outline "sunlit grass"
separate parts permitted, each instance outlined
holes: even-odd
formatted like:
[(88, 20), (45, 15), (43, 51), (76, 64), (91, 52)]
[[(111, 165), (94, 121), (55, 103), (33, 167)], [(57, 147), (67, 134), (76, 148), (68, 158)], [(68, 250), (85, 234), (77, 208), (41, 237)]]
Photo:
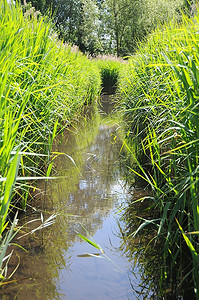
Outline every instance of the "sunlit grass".
[[(169, 256), (172, 258), (171, 269), (182, 255), (181, 243), (183, 238), (190, 250), (193, 260), (193, 276), (195, 283), (196, 294), (199, 295), (199, 278), (198, 239), (197, 235), (183, 234), (193, 230), (198, 231), (199, 223), (199, 206), (198, 202), (199, 178), (198, 152), (199, 146), (199, 103), (198, 98), (199, 72), (198, 68), (199, 62), (199, 40), (198, 36), (199, 20), (197, 15), (192, 19), (184, 17), (182, 25), (174, 24), (169, 24), (164, 30), (160, 30), (151, 35), (147, 43), (140, 46), (138, 53), (129, 60), (129, 64), (123, 71), (123, 76), (120, 81), (120, 92), (122, 99), (121, 108), (125, 115), (129, 139), (133, 143), (132, 147), (127, 145), (129, 151), (137, 164), (137, 168), (132, 168), (132, 171), (143, 179), (150, 185), (154, 195), (154, 206), (159, 209), (161, 219), (159, 223), (156, 221), (158, 227), (157, 237), (164, 236), (165, 240), (163, 253), (166, 262)], [(167, 270), (166, 265), (163, 274), (167, 278)]]
[(98, 96), (100, 89), (100, 74), (97, 66), (79, 52), (59, 41), (50, 23), (40, 17), (28, 16), (24, 17), (20, 6), (8, 4), (6, 0), (0, 0), (0, 76), (1, 80), (0, 85), (0, 193), (1, 204), (0, 209), (0, 234), (2, 239), (7, 224), (9, 211), (13, 204), (13, 200), (19, 199), (18, 207), (25, 210), (29, 192), (28, 183), (22, 185), (21, 180), (42, 177), (50, 176), (52, 166), (51, 153), (53, 141), (59, 131), (67, 125), (75, 118), (77, 118), (85, 104), (91, 103)]
[(120, 72), (121, 68), (123, 67), (125, 62), (122, 59), (114, 57), (115, 56), (98, 56), (96, 60), (97, 64), (98, 68), (99, 66), (101, 76), (102, 84), (102, 92), (108, 94), (114, 94), (116, 91), (118, 84)]

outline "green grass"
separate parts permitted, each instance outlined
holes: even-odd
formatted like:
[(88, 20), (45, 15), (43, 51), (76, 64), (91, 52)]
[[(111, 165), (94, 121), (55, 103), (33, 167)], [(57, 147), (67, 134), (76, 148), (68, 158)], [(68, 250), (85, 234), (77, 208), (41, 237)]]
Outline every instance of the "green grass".
[(108, 94), (114, 94), (116, 91), (118, 85), (119, 77), (121, 69), (122, 68), (124, 67), (124, 62), (122, 59), (114, 57), (115, 56), (98, 56), (96, 61), (98, 68), (99, 68), (102, 82), (102, 92)]
[(0, 235), (2, 240), (7, 223), (9, 211), (16, 205), (24, 210), (32, 184), (28, 184), (28, 179), (34, 179), (40, 177), (50, 176), (51, 164), (51, 152), (53, 140), (59, 131), (66, 126), (79, 115), (85, 105), (94, 101), (100, 92), (100, 74), (97, 66), (79, 52), (58, 40), (57, 35), (50, 23), (41, 17), (37, 19), (32, 16), (24, 17), (21, 8), (17, 5), (9, 5), (6, 0), (0, 0), (0, 76), (1, 80), (0, 87), (0, 195), (1, 202), (0, 209)]
[[(199, 111), (198, 91), (199, 83), (199, 39), (198, 35), (199, 19), (197, 14), (193, 19), (183, 18), (183, 24), (179, 25), (174, 22), (162, 30), (158, 30), (150, 36), (146, 44), (141, 45), (137, 54), (129, 59), (128, 66), (124, 69), (119, 84), (122, 101), (121, 106), (127, 124), (128, 138), (127, 146), (129, 151), (137, 164), (137, 168), (132, 168), (132, 172), (141, 177), (152, 189), (154, 201), (154, 207), (159, 210), (160, 222), (156, 221), (157, 227), (157, 238), (164, 237), (164, 245), (162, 254), (165, 258), (165, 266), (163, 280), (167, 278), (167, 274), (171, 271), (184, 254), (181, 245), (184, 241), (189, 249), (192, 260), (192, 268), (194, 284), (197, 296), (199, 295), (199, 266), (198, 251), (199, 205), (198, 201), (199, 181), (198, 153), (199, 145)], [(197, 234), (190, 234), (193, 230)]]

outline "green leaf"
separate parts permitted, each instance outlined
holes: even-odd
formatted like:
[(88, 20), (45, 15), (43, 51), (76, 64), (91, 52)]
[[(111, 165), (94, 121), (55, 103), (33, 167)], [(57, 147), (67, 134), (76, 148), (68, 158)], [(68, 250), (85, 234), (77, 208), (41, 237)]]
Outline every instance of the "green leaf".
[(78, 233), (77, 234), (80, 238), (88, 243), (94, 247), (99, 250), (101, 250), (101, 247), (94, 242), (82, 235), (83, 234)]

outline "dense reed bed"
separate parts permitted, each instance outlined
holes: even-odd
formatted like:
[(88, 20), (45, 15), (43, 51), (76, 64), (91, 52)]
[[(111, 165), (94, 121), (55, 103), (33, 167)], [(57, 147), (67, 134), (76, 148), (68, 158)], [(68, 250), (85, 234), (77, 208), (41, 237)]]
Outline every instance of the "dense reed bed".
[(105, 56), (98, 56), (95, 61), (100, 71), (101, 78), (102, 82), (102, 93), (108, 94), (112, 94), (116, 93), (117, 85), (118, 87), (119, 78), (121, 71), (125, 64), (124, 60), (121, 59), (114, 56), (108, 55), (110, 56), (103, 55)]
[[(198, 34), (199, 24), (199, 18), (196, 14), (192, 19), (184, 17), (181, 26), (174, 22), (168, 25), (163, 30), (159, 30), (152, 34), (146, 43), (140, 46), (137, 54), (129, 59), (129, 63), (123, 71), (119, 86), (122, 100), (121, 106), (127, 125), (127, 136), (126, 147), (133, 158), (136, 167), (131, 167), (131, 171), (140, 177), (152, 189), (152, 194), (139, 200), (146, 201), (152, 200), (151, 210), (155, 212), (154, 217), (148, 218), (132, 233), (131, 237), (135, 235), (148, 224), (155, 224), (158, 232), (152, 241), (163, 242), (160, 249), (163, 259), (162, 265), (158, 267), (161, 271), (159, 276), (163, 283), (167, 281), (165, 289), (172, 288), (172, 280), (174, 276), (178, 278), (176, 288), (179, 292), (185, 278), (191, 278), (189, 288), (194, 287), (195, 295), (199, 300), (199, 246), (198, 242), (199, 226), (199, 167), (198, 163), (199, 153), (199, 96), (198, 92), (199, 82), (199, 38)], [(183, 261), (183, 266), (178, 263)], [(159, 216), (157, 219), (157, 211)]]
[[(100, 92), (100, 72), (91, 61), (77, 51), (59, 41), (50, 23), (41, 17), (27, 13), (25, 18), (19, 4), (8, 4), (6, 0), (0, 0), (0, 96), (0, 197), (1, 201), (0, 210), (0, 233), (1, 239), (0, 260), (1, 276), (5, 276), (2, 265), (7, 246), (12, 236), (13, 225), (9, 231), (4, 235), (9, 219), (9, 211), (16, 207), (25, 209), (27, 200), (30, 194), (31, 184), (29, 180), (49, 177), (52, 167), (52, 159), (51, 155), (52, 143), (58, 131), (70, 123), (72, 119), (76, 118), (86, 104), (91, 103)], [(15, 202), (19, 199), (19, 203)]]

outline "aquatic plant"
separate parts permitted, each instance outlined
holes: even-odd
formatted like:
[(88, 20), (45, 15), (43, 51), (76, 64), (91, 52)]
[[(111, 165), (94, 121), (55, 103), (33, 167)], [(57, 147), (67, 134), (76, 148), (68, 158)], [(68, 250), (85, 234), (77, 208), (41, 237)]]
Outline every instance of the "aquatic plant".
[(17, 3), (0, 0), (0, 75), (1, 79), (0, 88), (0, 197), (1, 201), (0, 208), (0, 233), (2, 241), (8, 222), (9, 210), (26, 209), (27, 200), (30, 196), (33, 185), (28, 182), (40, 178), (46, 179), (50, 174), (52, 167), (51, 153), (53, 141), (59, 131), (70, 123), (72, 119), (76, 118), (85, 105), (95, 100), (100, 90), (100, 76), (98, 68), (87, 58), (77, 51), (60, 41), (50, 22), (40, 16), (24, 15), (21, 8)]
[[(194, 286), (197, 297), (199, 297), (199, 272), (198, 244), (199, 208), (198, 200), (199, 178), (198, 160), (199, 138), (199, 114), (198, 97), (199, 75), (198, 67), (199, 63), (198, 32), (199, 20), (198, 13), (191, 20), (184, 16), (182, 25), (174, 23), (169, 24), (162, 30), (158, 30), (150, 36), (146, 44), (140, 46), (137, 54), (129, 59), (129, 63), (123, 71), (119, 86), (122, 99), (121, 106), (127, 125), (127, 138), (126, 147), (138, 167), (132, 167), (131, 171), (140, 177), (150, 186), (153, 193), (153, 205), (159, 212), (160, 221), (156, 220), (157, 232), (156, 239), (164, 238), (164, 245), (162, 253), (165, 262), (162, 267), (163, 281), (170, 275), (175, 274), (174, 269), (178, 267), (182, 257), (186, 258), (188, 265), (192, 257), (192, 267)], [(178, 272), (179, 285), (188, 274), (183, 269), (183, 273)], [(148, 224), (148, 219), (134, 232), (137, 233)], [(190, 257), (187, 258), (185, 243), (190, 251)]]
[(114, 94), (116, 91), (118, 83), (120, 71), (123, 66), (124, 62), (121, 58), (117, 58), (113, 56), (109, 55), (110, 56), (98, 56), (97, 59), (97, 66), (99, 67), (101, 76), (102, 84), (102, 92), (106, 93), (107, 94)]

